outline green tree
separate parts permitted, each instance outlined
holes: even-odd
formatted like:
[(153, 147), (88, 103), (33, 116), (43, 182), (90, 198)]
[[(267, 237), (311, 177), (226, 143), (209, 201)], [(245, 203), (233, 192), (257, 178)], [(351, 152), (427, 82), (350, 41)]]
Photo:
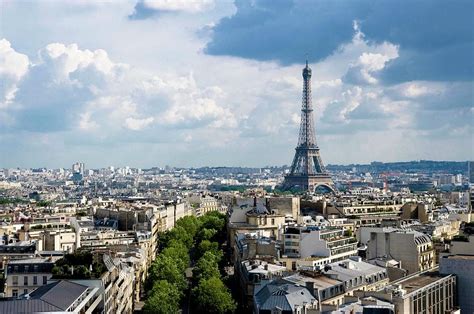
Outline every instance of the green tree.
[(197, 253), (196, 257), (199, 258), (203, 256), (205, 252), (210, 251), (214, 252), (216, 254), (220, 253), (219, 246), (217, 242), (212, 242), (208, 240), (204, 240), (200, 242), (197, 248)]
[(225, 225), (225, 216), (222, 214), (216, 211), (211, 211), (200, 217), (199, 218), (201, 222), (203, 227), (209, 229), (214, 229), (218, 231), (220, 231), (224, 229)]
[(200, 222), (195, 216), (186, 216), (181, 218), (176, 222), (176, 226), (184, 228), (193, 238), (195, 237), (197, 232), (200, 228), (201, 223)]
[(179, 301), (181, 296), (178, 288), (174, 285), (165, 280), (160, 280), (155, 283), (149, 297), (148, 297), (143, 308), (143, 313), (165, 314), (172, 313), (178, 313), (179, 309)]
[(148, 280), (149, 280), (149, 287), (156, 281), (162, 280), (166, 280), (170, 283), (176, 285), (179, 291), (183, 291), (187, 288), (187, 283), (185, 278), (184, 273), (179, 267), (175, 260), (171, 257), (166, 255), (159, 255), (153, 263), (152, 263)]
[(89, 269), (84, 265), (80, 265), (74, 270), (74, 274), (76, 278), (79, 278), (88, 279), (91, 277), (91, 273)]
[(215, 277), (210, 278), (201, 280), (197, 286), (192, 290), (194, 300), (200, 312), (205, 313), (217, 314), (234, 312), (236, 308), (236, 304), (227, 288), (224, 284), (219, 278)]
[(220, 274), (219, 270), (218, 263), (220, 259), (220, 256), (216, 256), (212, 251), (207, 251), (197, 262), (193, 270), (193, 276), (194, 282), (198, 283), (202, 279), (208, 279), (212, 277), (220, 278)]
[(167, 233), (168, 237), (167, 241), (168, 240), (165, 244), (165, 246), (168, 246), (167, 243), (168, 242), (174, 239), (174, 240), (181, 241), (188, 249), (191, 248), (194, 242), (193, 237), (187, 230), (180, 226), (174, 228)]
[(198, 233), (197, 237), (199, 241), (210, 240), (219, 232), (215, 229), (211, 228), (212, 229), (207, 228), (202, 228)]
[(159, 254), (161, 255), (165, 255), (172, 258), (178, 265), (178, 267), (183, 273), (190, 263), (190, 259), (188, 250), (184, 244), (177, 240), (173, 239), (169, 241), (168, 246)]

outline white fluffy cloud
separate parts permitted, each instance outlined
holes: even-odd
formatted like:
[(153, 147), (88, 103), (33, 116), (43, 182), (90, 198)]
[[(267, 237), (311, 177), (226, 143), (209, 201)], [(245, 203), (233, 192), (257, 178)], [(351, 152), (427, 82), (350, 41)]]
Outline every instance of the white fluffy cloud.
[(0, 90), (0, 109), (8, 106), (14, 98), (17, 90), (17, 84), (28, 71), (29, 63), (29, 59), (26, 55), (16, 52), (11, 46), (10, 42), (5, 39), (0, 39), (0, 83), (1, 81)]
[(137, 131), (141, 130), (151, 124), (154, 120), (154, 118), (153, 117), (150, 117), (141, 119), (133, 118), (129, 118), (125, 119), (125, 125), (128, 129), (132, 130)]
[(143, 4), (146, 8), (155, 10), (166, 11), (176, 11), (195, 12), (199, 12), (210, 8), (214, 6), (214, 0), (142, 0)]
[[(203, 33), (202, 29), (236, 12), (231, 2), (216, 2), (208, 9), (200, 3), (194, 8), (183, 8), (193, 2), (157, 2), (162, 7), (148, 8), (156, 18), (146, 19), (147, 10), (132, 20), (126, 18), (136, 5), (132, 2), (121, 2), (112, 6), (84, 6), (72, 9), (66, 4), (42, 3), (35, 7), (12, 1), (5, 16), (5, 35), (17, 51), (2, 41), (3, 53), (14, 56), (23, 66), (8, 69), (9, 73), (24, 69), (7, 81), (17, 91), (10, 95), (8, 106), (0, 107), (0, 145), (11, 148), (12, 154), (0, 154), (0, 163), (9, 166), (64, 166), (77, 159), (94, 166), (109, 164), (126, 164), (144, 167), (168, 164), (185, 166), (204, 165), (257, 165), (290, 163), (297, 139), (300, 114), (303, 65), (252, 60), (236, 57), (208, 55), (205, 48), (215, 30)], [(352, 29), (349, 22), (347, 42), (313, 65), (313, 101), (318, 140), (325, 163), (339, 163), (416, 158), (434, 159), (466, 157), (466, 144), (472, 131), (472, 82), (414, 81), (386, 83), (384, 73), (402, 58), (397, 55), (404, 49), (398, 41), (366, 40), (359, 28)], [(432, 150), (433, 141), (436, 147), (452, 144), (450, 150)], [(45, 145), (51, 148), (40, 157), (34, 154)], [(289, 49), (293, 60), (305, 56), (295, 56), (295, 49)], [(198, 14), (165, 14), (172, 11)], [(96, 27), (98, 16), (101, 20), (101, 27)], [(42, 18), (31, 19), (31, 13)], [(421, 149), (414, 152), (413, 145)]]
[[(79, 48), (77, 44), (52, 43), (40, 50), (38, 63), (34, 64), (29, 71), (25, 70), (20, 71), (15, 67), (10, 67), (9, 74), (17, 81), (25, 75), (27, 79), (19, 87), (16, 112), (11, 111), (16, 130), (27, 129), (37, 131), (48, 131), (73, 130), (98, 133), (102, 136), (114, 136), (124, 128), (133, 131), (141, 131), (155, 125), (171, 125), (176, 128), (196, 128), (200, 127), (223, 128), (234, 128), (238, 124), (232, 112), (218, 103), (224, 99), (222, 89), (216, 86), (199, 87), (191, 72), (186, 76), (169, 75), (165, 78), (111, 60), (106, 51), (100, 49), (93, 51)], [(11, 47), (7, 53), (15, 57), (19, 55)]]

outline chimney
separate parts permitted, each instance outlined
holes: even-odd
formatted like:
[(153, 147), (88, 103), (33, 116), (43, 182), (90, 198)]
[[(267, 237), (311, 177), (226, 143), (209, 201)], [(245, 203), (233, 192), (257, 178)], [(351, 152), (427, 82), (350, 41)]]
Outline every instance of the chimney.
[(315, 293), (314, 292), (314, 282), (312, 281), (309, 281), (305, 282), (305, 285), (307, 289), (308, 289), (311, 294)]

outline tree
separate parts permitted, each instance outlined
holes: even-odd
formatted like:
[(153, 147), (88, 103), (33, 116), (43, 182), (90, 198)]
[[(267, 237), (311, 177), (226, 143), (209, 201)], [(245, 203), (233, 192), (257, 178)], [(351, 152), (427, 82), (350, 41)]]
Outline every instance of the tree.
[[(174, 239), (175, 240), (181, 241), (188, 249), (191, 248), (194, 242), (193, 237), (187, 230), (180, 226), (178, 226), (170, 230), (167, 234), (168, 238), (168, 242)], [(168, 246), (166, 242), (164, 246)]]
[(198, 239), (202, 241), (205, 240), (210, 240), (219, 232), (215, 229), (211, 228), (212, 229), (206, 228), (202, 228), (198, 233)]
[(212, 277), (220, 278), (220, 271), (219, 273), (218, 263), (220, 259), (220, 256), (216, 256), (212, 251), (207, 251), (197, 262), (193, 270), (193, 278), (196, 283), (203, 279), (208, 279)]
[(193, 238), (195, 237), (197, 232), (200, 228), (201, 223), (200, 222), (195, 216), (186, 216), (181, 218), (176, 222), (176, 226), (184, 228)]
[(183, 273), (185, 270), (188, 266), (190, 262), (190, 259), (188, 250), (184, 244), (177, 240), (173, 239), (169, 241), (168, 246), (162, 251), (160, 255), (165, 255), (172, 258), (178, 265), (178, 267)]
[(143, 308), (143, 312), (147, 314), (150, 313), (163, 314), (174, 313), (178, 313), (179, 309), (179, 300), (181, 296), (178, 288), (174, 285), (165, 280), (160, 280), (155, 283), (149, 297), (148, 297)]
[(224, 284), (219, 278), (215, 277), (210, 278), (201, 280), (198, 285), (192, 291), (194, 298), (194, 300), (200, 312), (205, 313), (217, 314), (234, 312), (236, 308), (236, 304), (227, 288)]
[(187, 285), (186, 280), (184, 276), (184, 272), (179, 268), (179, 266), (173, 258), (169, 256), (165, 255), (159, 255), (156, 260), (152, 263), (148, 280), (149, 280), (149, 287), (156, 281), (163, 280), (167, 280), (171, 284), (175, 284), (179, 291), (184, 291)]
[(219, 246), (217, 242), (212, 242), (208, 240), (204, 240), (200, 242), (197, 248), (197, 256), (195, 257), (199, 258), (203, 256), (205, 252), (210, 251), (214, 252), (214, 253), (218, 254), (218, 252), (221, 253), (221, 251), (219, 251)]
[(203, 227), (209, 229), (214, 229), (218, 231), (220, 231), (224, 229), (225, 225), (225, 216), (222, 214), (216, 211), (211, 211), (200, 217), (199, 218), (201, 222)]

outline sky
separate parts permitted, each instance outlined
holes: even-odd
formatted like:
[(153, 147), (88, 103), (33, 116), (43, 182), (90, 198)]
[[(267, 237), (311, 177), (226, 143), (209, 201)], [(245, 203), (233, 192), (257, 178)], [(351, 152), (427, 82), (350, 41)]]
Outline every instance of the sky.
[(0, 0), (0, 167), (68, 167), (76, 161), (84, 162), (86, 167), (127, 166), (145, 168), (155, 166), (261, 166), (290, 164), (298, 138), (301, 104), (302, 80), (301, 71), (307, 58), (313, 71), (312, 91), (317, 141), (325, 164), (339, 164), (417, 160), (473, 160), (474, 154), (474, 1), (446, 1), (438, 0), (397, 1), (379, 0), (343, 1), (321, 0), (228, 0), (32, 1)]

